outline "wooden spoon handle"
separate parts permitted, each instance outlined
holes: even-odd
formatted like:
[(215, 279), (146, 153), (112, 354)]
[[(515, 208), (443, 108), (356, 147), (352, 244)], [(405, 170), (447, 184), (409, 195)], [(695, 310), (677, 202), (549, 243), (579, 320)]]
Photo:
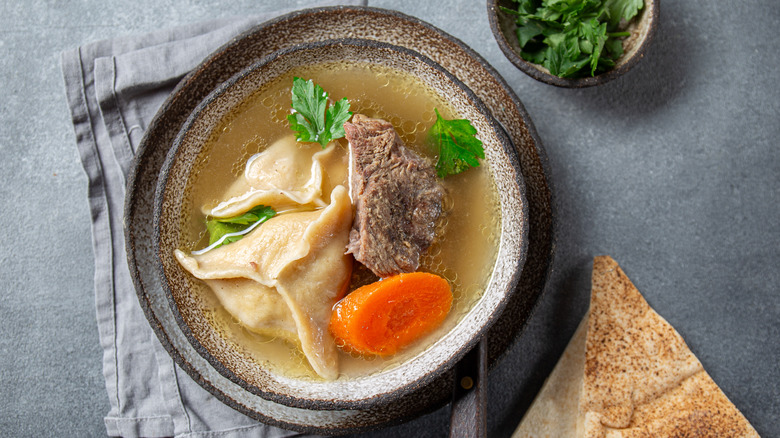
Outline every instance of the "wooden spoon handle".
[(470, 437), (483, 438), (487, 436), (487, 411), (487, 341), (484, 337), (456, 366), (453, 399), (451, 407), (450, 430), (449, 434), (450, 438)]

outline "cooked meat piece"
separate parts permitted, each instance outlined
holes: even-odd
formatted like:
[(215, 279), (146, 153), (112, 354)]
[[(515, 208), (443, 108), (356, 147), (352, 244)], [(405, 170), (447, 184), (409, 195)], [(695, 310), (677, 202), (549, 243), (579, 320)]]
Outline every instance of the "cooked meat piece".
[(347, 251), (381, 278), (404, 272), (414, 272), (418, 269), (420, 256), (430, 245), (434, 237), (435, 223), (442, 211), (442, 199), (444, 191), (437, 179), (432, 165), (405, 147), (390, 123), (380, 119), (372, 119), (360, 114), (355, 114), (350, 122), (345, 123), (344, 127), (351, 149), (350, 167), (351, 191), (356, 211)]

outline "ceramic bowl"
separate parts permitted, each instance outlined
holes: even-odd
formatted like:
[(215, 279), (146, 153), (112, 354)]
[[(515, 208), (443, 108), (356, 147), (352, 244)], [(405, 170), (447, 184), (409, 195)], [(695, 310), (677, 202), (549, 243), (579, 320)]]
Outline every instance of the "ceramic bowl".
[[(154, 242), (159, 260), (160, 277), (176, 321), (195, 349), (221, 374), (253, 394), (282, 405), (312, 410), (367, 409), (392, 403), (429, 383), (449, 369), (478, 342), (480, 338), (498, 318), (517, 286), (525, 257), (528, 228), (524, 184), (516, 149), (484, 104), (467, 86), (432, 60), (410, 49), (377, 41), (357, 39), (339, 39), (302, 44), (273, 53), (226, 81), (206, 97), (194, 110), (175, 139), (161, 170), (155, 195), (154, 218)], [(348, 61), (368, 65), (382, 65), (411, 74), (451, 103), (460, 116), (471, 121), (484, 145), (488, 166), (496, 185), (501, 210), (501, 232), (497, 260), (484, 293), (449, 331), (428, 348), (398, 364), (369, 376), (335, 380), (299, 379), (275, 373), (241, 349), (228, 342), (212, 325), (202, 300), (193, 285), (199, 281), (182, 269), (174, 256), (174, 249), (186, 247), (182, 240), (182, 211), (188, 211), (188, 181), (198, 168), (206, 141), (224, 118), (256, 91), (275, 79), (305, 66), (334, 61)]]
[[(281, 405), (257, 396), (218, 372), (192, 345), (173, 314), (156, 268), (158, 260), (152, 238), (157, 232), (153, 226), (154, 195), (162, 165), (179, 131), (198, 104), (224, 81), (273, 52), (302, 43), (356, 36), (408, 47), (432, 59), (465, 83), (487, 106), (509, 134), (518, 153), (525, 183), (528, 208), (528, 249), (520, 280), (501, 316), (486, 334), (489, 367), (497, 365), (523, 334), (533, 310), (543, 294), (554, 256), (556, 228), (555, 192), (545, 149), (521, 100), (496, 70), (479, 54), (455, 37), (420, 19), (392, 10), (358, 6), (338, 6), (298, 10), (254, 26), (213, 52), (178, 83), (146, 129), (129, 172), (123, 219), (129, 272), (136, 290), (139, 304), (158, 340), (182, 373), (177, 373), (184, 391), (181, 402), (187, 405), (192, 396), (202, 397), (197, 391), (185, 392), (196, 383), (221, 403), (257, 421), (310, 434), (342, 434), (363, 432), (407, 421), (445, 406), (452, 398), (454, 373), (452, 369), (394, 403), (366, 409), (312, 411)], [(221, 412), (222, 406), (209, 405), (212, 412)]]
[(520, 56), (521, 52), (516, 34), (516, 28), (514, 16), (500, 10), (500, 7), (516, 9), (516, 4), (511, 0), (487, 0), (487, 7), (488, 17), (492, 32), (501, 50), (513, 65), (533, 78), (545, 83), (566, 88), (581, 88), (599, 85), (603, 84), (623, 75), (636, 65), (644, 56), (653, 39), (657, 26), (659, 14), (660, 0), (646, 0), (643, 8), (626, 30), (632, 33), (623, 43), (624, 53), (618, 60), (614, 68), (608, 71), (592, 77), (576, 78), (561, 78), (551, 74), (543, 66), (526, 61)]

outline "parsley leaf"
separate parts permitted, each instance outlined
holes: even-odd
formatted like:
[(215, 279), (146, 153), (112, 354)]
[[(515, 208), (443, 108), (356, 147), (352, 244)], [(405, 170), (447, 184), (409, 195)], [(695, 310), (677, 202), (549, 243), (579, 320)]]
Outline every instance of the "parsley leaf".
[(349, 110), (350, 104), (347, 99), (343, 98), (332, 105), (328, 105), (328, 94), (319, 85), (315, 85), (312, 80), (304, 80), (295, 76), (291, 90), (293, 114), (287, 116), (291, 129), (296, 132), (296, 140), (304, 142), (315, 142), (321, 144), (323, 148), (331, 141), (345, 136), (343, 125), (352, 114)]
[(471, 124), (469, 120), (463, 119), (448, 120), (442, 118), (437, 109), (434, 109), (437, 119), (430, 131), (430, 135), (439, 150), (439, 158), (436, 164), (437, 177), (441, 178), (462, 172), (470, 167), (479, 167), (478, 157), (484, 159), (484, 149), (480, 140), (475, 137), (477, 131)]
[(642, 0), (608, 0), (605, 2), (606, 12), (611, 24), (617, 25), (622, 18), (628, 21), (638, 14), (638, 11), (641, 10), (644, 4)]
[(627, 36), (628, 32), (620, 32), (621, 22), (633, 19), (644, 6), (644, 0), (514, 0), (517, 9), (499, 8), (504, 12), (513, 16), (516, 23), (516, 34), (521, 51), (520, 56), (527, 61), (544, 66), (553, 74), (562, 77), (580, 77), (589, 75), (593, 76), (611, 69), (622, 54), (622, 37)]
[[(242, 231), (245, 227), (239, 225), (221, 222), (216, 220), (208, 220), (206, 224), (209, 235), (209, 246), (213, 245), (224, 236)], [(232, 238), (228, 236), (218, 245), (214, 246), (215, 248), (232, 242), (241, 238)]]
[(202, 252), (239, 240), (252, 229), (262, 223), (274, 216), (276, 213), (272, 207), (260, 205), (241, 215), (227, 218), (214, 218), (207, 220), (206, 225), (209, 236), (209, 247)]
[(516, 33), (521, 47), (525, 46), (526, 44), (534, 38), (542, 34), (545, 30), (545, 26), (539, 22), (535, 20), (528, 20), (527, 25), (517, 28)]

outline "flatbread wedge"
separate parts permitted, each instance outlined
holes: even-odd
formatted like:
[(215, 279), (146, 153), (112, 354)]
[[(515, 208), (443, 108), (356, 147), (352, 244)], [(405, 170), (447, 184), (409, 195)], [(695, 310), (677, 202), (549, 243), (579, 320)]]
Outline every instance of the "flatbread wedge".
[[(585, 336), (575, 334), (567, 349), (584, 351), (584, 359), (564, 354), (562, 360), (581, 362), (567, 365), (559, 362), (513, 437), (635, 438), (641, 437), (758, 437), (757, 432), (714, 382), (674, 328), (651, 308), (615, 261), (607, 256), (594, 258), (590, 311), (587, 316), (587, 331)], [(558, 417), (565, 425), (550, 417), (552, 405), (570, 409), (573, 397), (578, 397), (576, 416), (569, 413)], [(576, 385), (580, 391), (559, 389), (566, 384)], [(540, 432), (538, 424), (551, 425)]]
[(585, 353), (585, 343), (587, 331), (588, 314), (586, 314), (556, 365), (512, 436), (514, 438), (561, 438), (576, 437), (576, 432), (579, 401), (582, 387)]

